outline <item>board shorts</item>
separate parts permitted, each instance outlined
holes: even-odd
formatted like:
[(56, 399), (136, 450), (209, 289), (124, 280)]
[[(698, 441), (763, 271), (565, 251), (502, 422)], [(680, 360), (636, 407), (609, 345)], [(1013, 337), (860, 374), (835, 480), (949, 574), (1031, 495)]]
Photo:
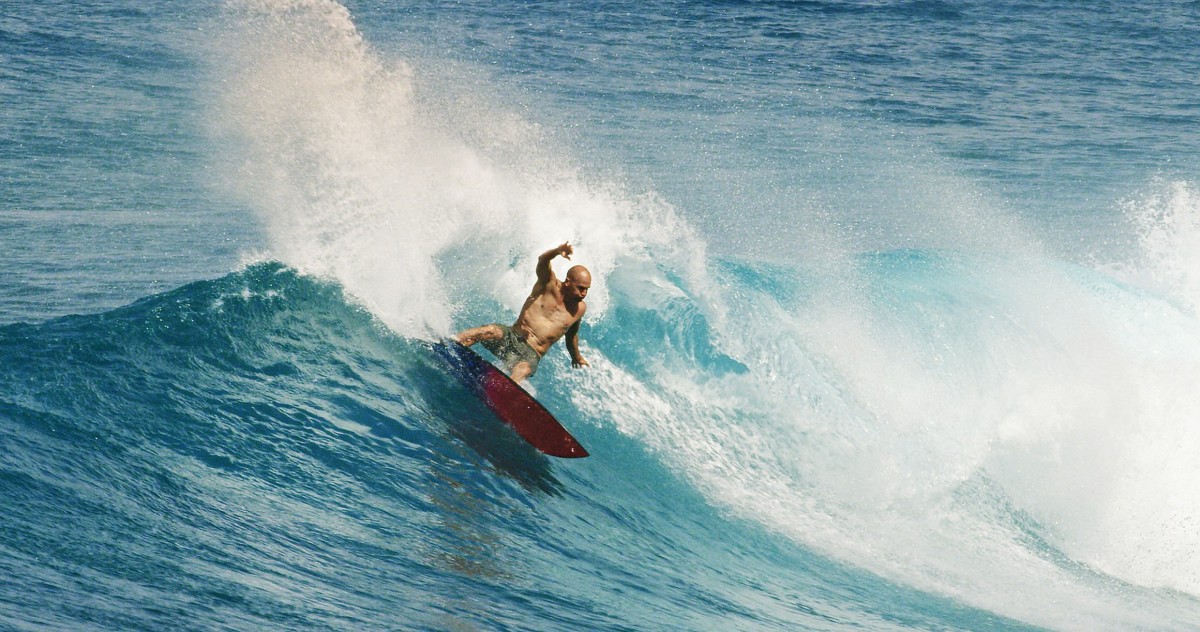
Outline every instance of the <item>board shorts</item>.
[(530, 368), (529, 377), (536, 372), (541, 355), (525, 341), (517, 331), (506, 325), (495, 323), (504, 333), (499, 340), (480, 340), (481, 344), (501, 361), (509, 371), (519, 362), (527, 362)]

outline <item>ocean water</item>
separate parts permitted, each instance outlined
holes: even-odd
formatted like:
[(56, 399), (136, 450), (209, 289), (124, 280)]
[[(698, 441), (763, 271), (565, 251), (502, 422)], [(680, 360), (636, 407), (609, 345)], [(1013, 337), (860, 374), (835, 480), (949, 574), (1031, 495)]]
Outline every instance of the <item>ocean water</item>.
[[(1024, 1), (501, 2), (9, 0), (0, 11), (0, 630), (34, 630), (847, 630), (1200, 630), (1200, 27), (1200, 3), (1189, 1), (1059, 3)], [(581, 337), (591, 368), (573, 371), (563, 349), (551, 350), (530, 386), (592, 455), (566, 461), (539, 455), (495, 419), (440, 365), (429, 344), (463, 326), (512, 319), (531, 285), (536, 254), (567, 239), (596, 276)]]

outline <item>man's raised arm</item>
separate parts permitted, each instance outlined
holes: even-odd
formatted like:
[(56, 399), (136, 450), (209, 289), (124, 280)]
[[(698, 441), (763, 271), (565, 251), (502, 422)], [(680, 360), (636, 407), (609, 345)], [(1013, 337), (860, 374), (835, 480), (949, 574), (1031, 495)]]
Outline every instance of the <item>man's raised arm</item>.
[(541, 254), (538, 258), (536, 270), (538, 287), (543, 287), (548, 284), (553, 275), (550, 264), (553, 259), (560, 255), (569, 260), (573, 252), (573, 247), (567, 242), (564, 243)]

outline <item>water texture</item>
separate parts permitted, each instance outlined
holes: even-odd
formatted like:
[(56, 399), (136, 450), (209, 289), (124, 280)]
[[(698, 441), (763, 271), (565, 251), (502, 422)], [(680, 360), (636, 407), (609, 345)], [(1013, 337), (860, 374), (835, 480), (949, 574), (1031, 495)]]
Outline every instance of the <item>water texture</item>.
[[(1200, 253), (1199, 3), (803, 2), (398, 3), (301, 0), (17, 2), (0, 9), (0, 580), (0, 629), (827, 630), (1200, 630), (1200, 429)], [(573, 371), (563, 349), (551, 349), (530, 387), (593, 455), (577, 461), (541, 456), (503, 425), (446, 371), (429, 345), (461, 327), (513, 318), (532, 284), (535, 255), (567, 239), (596, 277), (581, 338), (591, 368)]]

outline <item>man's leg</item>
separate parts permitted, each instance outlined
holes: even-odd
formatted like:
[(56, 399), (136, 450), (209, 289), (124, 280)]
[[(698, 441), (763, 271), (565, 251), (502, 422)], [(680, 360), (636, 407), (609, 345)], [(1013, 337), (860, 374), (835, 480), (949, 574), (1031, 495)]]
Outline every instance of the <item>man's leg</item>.
[(532, 371), (530, 364), (526, 361), (519, 361), (512, 367), (511, 377), (514, 381), (519, 383), (528, 377)]
[(498, 340), (503, 336), (503, 332), (500, 327), (494, 324), (490, 324), (462, 331), (457, 335), (457, 339), (460, 344), (470, 347), (481, 340)]

